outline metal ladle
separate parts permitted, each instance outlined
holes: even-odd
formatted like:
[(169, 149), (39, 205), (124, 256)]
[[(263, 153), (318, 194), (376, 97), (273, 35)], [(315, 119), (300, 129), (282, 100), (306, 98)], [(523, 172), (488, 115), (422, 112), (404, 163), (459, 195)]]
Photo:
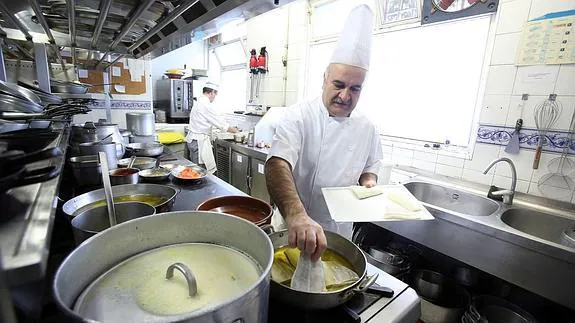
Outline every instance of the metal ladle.
[(109, 220), (111, 228), (117, 224), (117, 220), (115, 212), (112, 189), (109, 174), (109, 169), (106, 152), (99, 152), (98, 154), (101, 167), (102, 176), (102, 180), (107, 204)]

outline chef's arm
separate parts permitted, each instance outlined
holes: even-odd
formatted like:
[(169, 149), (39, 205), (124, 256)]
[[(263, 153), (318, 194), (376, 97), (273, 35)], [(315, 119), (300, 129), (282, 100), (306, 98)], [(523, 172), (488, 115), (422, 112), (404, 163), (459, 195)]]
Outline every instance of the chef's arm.
[(272, 157), (266, 162), (265, 169), (265, 173), (267, 188), (273, 201), (278, 207), (282, 215), (286, 220), (290, 217), (307, 216), (305, 209), (300, 199), (295, 185), (291, 168), (289, 163), (283, 159), (278, 157)]
[(268, 190), (272, 199), (277, 205), (286, 222), (288, 229), (288, 240), (290, 247), (297, 247), (306, 254), (310, 255), (313, 261), (318, 260), (325, 249), (327, 245), (326, 237), (321, 226), (309, 217), (300, 199), (293, 177), (291, 166), (286, 160), (278, 157), (272, 157), (266, 162), (265, 169), (265, 175)]
[(367, 187), (369, 188), (377, 185), (377, 175), (373, 173), (371, 173), (367, 172), (369, 173), (364, 173), (360, 176), (359, 183), (362, 186)]

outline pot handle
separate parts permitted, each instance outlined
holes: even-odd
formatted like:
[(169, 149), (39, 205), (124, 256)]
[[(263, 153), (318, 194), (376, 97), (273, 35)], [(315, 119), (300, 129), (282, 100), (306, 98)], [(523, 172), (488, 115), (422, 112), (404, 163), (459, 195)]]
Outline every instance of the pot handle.
[(364, 292), (368, 290), (368, 288), (372, 286), (376, 281), (379, 275), (378, 273), (375, 274), (369, 277), (367, 277), (354, 288), (354, 292)]
[(271, 234), (275, 233), (275, 229), (274, 228), (271, 224), (265, 224), (261, 226), (260, 225), (260, 229), (266, 233), (267, 235), (271, 235)]
[(193, 273), (185, 264), (181, 263), (174, 263), (167, 268), (166, 275), (166, 279), (172, 278), (174, 273), (174, 268), (181, 272), (184, 276), (187, 282), (189, 290), (189, 296), (192, 297), (197, 294), (197, 284), (196, 279)]

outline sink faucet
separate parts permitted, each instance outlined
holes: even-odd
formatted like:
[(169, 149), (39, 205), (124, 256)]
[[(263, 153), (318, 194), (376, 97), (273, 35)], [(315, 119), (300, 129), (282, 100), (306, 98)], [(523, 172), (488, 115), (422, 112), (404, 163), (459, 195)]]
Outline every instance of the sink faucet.
[(490, 193), (495, 196), (502, 196), (503, 200), (503, 204), (512, 205), (513, 200), (515, 192), (517, 180), (517, 175), (515, 166), (513, 162), (508, 158), (503, 157), (495, 160), (491, 162), (483, 172), (483, 174), (487, 174), (487, 173), (493, 166), (499, 162), (507, 162), (510, 166), (512, 175), (512, 179), (511, 188), (508, 190), (501, 190)]

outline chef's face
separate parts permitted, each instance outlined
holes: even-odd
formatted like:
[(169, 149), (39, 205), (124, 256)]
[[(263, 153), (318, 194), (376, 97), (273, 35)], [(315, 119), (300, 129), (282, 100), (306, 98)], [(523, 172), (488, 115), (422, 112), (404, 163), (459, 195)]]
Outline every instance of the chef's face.
[(330, 64), (327, 69), (324, 75), (323, 91), (322, 98), (324, 104), (327, 108), (330, 115), (338, 117), (348, 117), (354, 109), (359, 98), (366, 75), (367, 71), (361, 68), (342, 64)]
[(211, 92), (207, 94), (207, 96), (209, 99), (210, 103), (212, 103), (215, 99), (217, 95), (217, 91), (216, 90), (212, 90)]

